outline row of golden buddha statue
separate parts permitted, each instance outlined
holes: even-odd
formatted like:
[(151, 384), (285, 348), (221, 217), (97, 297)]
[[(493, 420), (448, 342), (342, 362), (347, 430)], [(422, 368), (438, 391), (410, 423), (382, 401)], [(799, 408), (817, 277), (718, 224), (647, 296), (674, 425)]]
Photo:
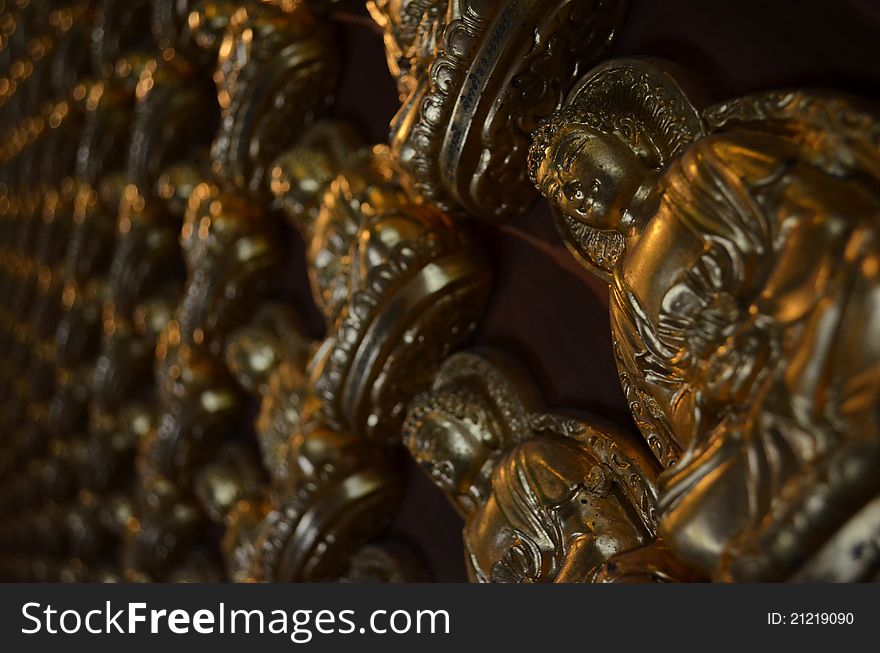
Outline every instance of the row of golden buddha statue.
[[(342, 67), (336, 20), (361, 2), (286, 0), (0, 0), (0, 344), (6, 354), (0, 362), (0, 577), (13, 580), (403, 581), (429, 578), (419, 552), (388, 534), (404, 492), (402, 457), (414, 458), (465, 519), (463, 553), (471, 580), (505, 582), (626, 582), (716, 580), (878, 580), (880, 517), (880, 113), (860, 101), (831, 93), (770, 92), (712, 104), (697, 82), (672, 64), (644, 59), (602, 60), (627, 15), (624, 0), (367, 0), (366, 8), (380, 31), (401, 102), (387, 144), (366, 145), (352, 126), (328, 118)], [(610, 332), (622, 387), (640, 435), (578, 410), (548, 406), (532, 373), (506, 350), (470, 346), (491, 294), (492, 271), (469, 221), (509, 222), (542, 194), (549, 201), (558, 231), (575, 258), (610, 285)], [(296, 296), (289, 271), (303, 260), (313, 297)], [(308, 303), (315, 303), (324, 327), (310, 323)]]

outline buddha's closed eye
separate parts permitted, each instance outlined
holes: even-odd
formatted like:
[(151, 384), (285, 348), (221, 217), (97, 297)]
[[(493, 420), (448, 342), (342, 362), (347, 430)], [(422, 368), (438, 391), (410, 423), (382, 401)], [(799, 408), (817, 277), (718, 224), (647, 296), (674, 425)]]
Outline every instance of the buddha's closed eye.
[(569, 201), (583, 201), (585, 198), (585, 193), (579, 181), (575, 181), (567, 183), (563, 188), (563, 193)]

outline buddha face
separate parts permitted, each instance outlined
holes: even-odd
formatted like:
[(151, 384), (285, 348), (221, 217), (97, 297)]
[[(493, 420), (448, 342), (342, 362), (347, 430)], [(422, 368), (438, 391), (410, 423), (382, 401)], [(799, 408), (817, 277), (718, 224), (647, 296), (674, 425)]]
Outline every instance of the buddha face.
[(481, 470), (494, 451), (485, 443), (487, 438), (492, 439), (493, 435), (488, 432), (488, 418), (481, 409), (475, 409), (479, 413), (465, 419), (438, 407), (421, 417), (419, 427), (410, 430), (406, 443), (415, 459), (427, 472), (435, 484), (449, 496), (464, 513), (470, 513), (475, 507), (474, 495), (480, 495), (479, 480)]
[(604, 231), (622, 231), (625, 214), (638, 190), (649, 175), (646, 167), (631, 149), (618, 138), (581, 124), (574, 123), (562, 126), (550, 141), (536, 175), (537, 185), (545, 197), (570, 217), (593, 228)]

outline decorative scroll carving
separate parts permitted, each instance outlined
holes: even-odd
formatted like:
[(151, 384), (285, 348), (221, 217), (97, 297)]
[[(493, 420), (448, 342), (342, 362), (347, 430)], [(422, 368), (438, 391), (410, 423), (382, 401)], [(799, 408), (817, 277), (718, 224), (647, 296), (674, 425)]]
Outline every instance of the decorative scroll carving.
[(500, 2), (440, 2), (436, 0), (378, 0), (367, 3), (376, 21), (384, 29), (389, 68), (398, 78), (403, 105), (392, 123), (391, 145), (394, 156), (413, 177), (412, 191), (448, 211), (459, 206), (472, 215), (495, 221), (510, 219), (529, 206), (534, 197), (525, 174), (529, 135), (539, 120), (559, 107), (570, 81), (583, 65), (593, 62), (605, 51), (622, 17), (625, 3), (614, 0), (579, 0), (547, 3), (515, 0)]
[(262, 191), (268, 168), (279, 154), (292, 145), (306, 127), (325, 112), (331, 101), (338, 73), (337, 50), (332, 42), (333, 30), (327, 22), (313, 19), (303, 3), (292, 3), (293, 15), (265, 5), (239, 6), (231, 17), (220, 48), (216, 76), (219, 102), (222, 110), (221, 125), (212, 149), (213, 170), (238, 189), (254, 192)]
[[(236, 375), (246, 386), (260, 388), (263, 398), (257, 429), (265, 463), (272, 477), (272, 506), (257, 528), (255, 537), (234, 538), (235, 577), (268, 580), (308, 580), (418, 577), (421, 573), (406, 556), (358, 547), (383, 534), (403, 490), (394, 452), (395, 429), (367, 415), (383, 415), (383, 419), (400, 419), (393, 408), (385, 418), (386, 405), (402, 406), (424, 381), (417, 373), (430, 374), (433, 357), (467, 336), (469, 319), (460, 309), (445, 317), (455, 325), (450, 341), (420, 335), (422, 313), (409, 312), (452, 289), (467, 311), (479, 311), (485, 299), (489, 275), (475, 276), (480, 267), (459, 266), (455, 274), (434, 273), (434, 284), (413, 286), (425, 267), (443, 256), (439, 245), (420, 257), (410, 249), (444, 239), (464, 246), (464, 260), (477, 259), (461, 232), (443, 217), (412, 204), (398, 186), (386, 149), (361, 150), (334, 180), (326, 171), (341, 159), (318, 144), (338, 142), (343, 133), (331, 126), (319, 126), (293, 154), (283, 156), (273, 171), (273, 188), (310, 241), (307, 248), (316, 300), (329, 321), (329, 333), (302, 367), (303, 340), (281, 335), (298, 332), (293, 322), (283, 329), (276, 313), (261, 332), (246, 328), (232, 342), (226, 352)], [(323, 180), (327, 187), (316, 215), (303, 180)], [(370, 337), (372, 360), (360, 362), (358, 346)], [(336, 398), (350, 386), (353, 410)], [(421, 370), (408, 356), (415, 351)], [(254, 513), (249, 509), (246, 520), (253, 524)]]
[[(841, 538), (854, 538), (850, 520), (870, 524), (870, 511), (860, 513), (877, 492), (867, 478), (878, 450), (877, 315), (868, 298), (878, 289), (877, 215), (878, 129), (875, 116), (849, 100), (799, 92), (766, 94), (740, 99), (699, 112), (668, 72), (642, 61), (618, 61), (587, 74), (569, 97), (564, 114), (547, 122), (537, 134), (530, 164), (535, 182), (567, 218), (622, 242), (617, 260), (610, 261), (612, 330), (622, 379), (643, 431), (668, 469), (661, 491), (662, 528), (672, 548), (693, 566), (722, 579), (781, 579), (797, 573), (822, 578), (831, 555), (805, 564), (839, 528)], [(864, 567), (840, 564), (836, 570), (851, 569), (855, 580)], [(859, 459), (857, 470), (841, 475), (842, 466)]]

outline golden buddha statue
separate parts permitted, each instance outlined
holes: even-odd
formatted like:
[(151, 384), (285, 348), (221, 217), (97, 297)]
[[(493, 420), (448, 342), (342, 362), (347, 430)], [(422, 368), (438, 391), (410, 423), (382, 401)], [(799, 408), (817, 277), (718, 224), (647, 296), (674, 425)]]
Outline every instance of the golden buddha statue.
[(271, 479), (262, 496), (245, 498), (224, 513), (227, 527), (224, 548), (229, 576), (237, 580), (284, 581), (332, 580), (344, 575), (360, 545), (383, 533), (397, 503), (402, 489), (395, 457), (387, 450), (354, 435), (348, 430), (323, 427), (305, 369), (313, 349), (298, 317), (284, 304), (265, 304), (250, 322), (230, 335), (226, 350), (226, 361), (242, 387), (255, 389), (262, 398), (255, 428), (264, 467)]
[(361, 163), (342, 173), (328, 186), (307, 250), (316, 300), (329, 321), (329, 333), (310, 364), (310, 381), (320, 404), (323, 423), (384, 443), (399, 442), (400, 428), (409, 399), (428, 385), (438, 363), (471, 336), (488, 298), (492, 275), (472, 234), (441, 211), (408, 198), (398, 171), (385, 147), (369, 149)]
[(226, 26), (218, 57), (215, 76), (217, 95), (222, 114), (220, 126), (212, 147), (212, 168), (217, 175), (240, 191), (259, 195), (265, 192), (269, 167), (282, 152), (295, 144), (309, 126), (329, 108), (338, 76), (338, 50), (333, 39), (335, 33), (331, 22), (312, 16), (303, 2), (290, 3), (290, 8), (262, 2), (236, 7)]
[[(339, 125), (318, 125), (292, 150), (278, 159), (270, 174), (280, 204), (304, 235), (314, 297), (327, 322), (327, 336), (312, 348), (296, 318), (275, 307), (236, 332), (226, 345), (226, 359), (238, 381), (263, 395), (255, 426), (265, 465), (271, 476), (269, 506), (253, 537), (229, 537), (236, 578), (279, 581), (377, 577), (398, 578), (407, 567), (397, 556), (373, 555), (361, 548), (385, 533), (403, 490), (397, 449), (404, 407), (411, 396), (427, 384), (435, 362), (470, 335), (487, 298), (490, 272), (478, 259), (475, 241), (440, 212), (415, 203), (404, 193), (386, 147), (362, 148), (352, 156), (341, 156), (340, 143), (353, 141)], [(242, 512), (242, 523), (253, 523), (255, 512)], [(372, 571), (359, 568), (368, 561)]]
[[(876, 117), (851, 100), (799, 92), (759, 94), (700, 110), (682, 78), (671, 69), (640, 60), (620, 60), (595, 68), (576, 85), (562, 112), (546, 121), (536, 134), (529, 161), (533, 181), (558, 210), (559, 228), (577, 256), (611, 283), (611, 324), (622, 383), (638, 424), (666, 470), (661, 486), (662, 531), (677, 554), (702, 572), (721, 579), (825, 578), (831, 572), (823, 548), (840, 528), (856, 546), (861, 536), (851, 522), (872, 523), (869, 508), (880, 447), (880, 313), (874, 298), (880, 287), (880, 247), (878, 237), (880, 155)], [(855, 580), (870, 569), (869, 563), (842, 564), (839, 559), (832, 572)]]
[(394, 157), (409, 176), (404, 180), (414, 196), (420, 196), (446, 211), (461, 211), (489, 221), (505, 221), (522, 213), (536, 197), (528, 182), (525, 164), (530, 134), (538, 121), (557, 109), (578, 68), (594, 62), (606, 50), (624, 14), (625, 3), (618, 0), (561, 1), (531, 0), (371, 0), (367, 5), (374, 20), (383, 29), (389, 69), (398, 82), (402, 105), (391, 124), (391, 148)]
[(595, 418), (539, 412), (543, 405), (539, 392), (522, 366), (505, 353), (494, 350), (474, 350), (450, 356), (439, 370), (432, 389), (412, 401), (404, 429), (404, 443), (465, 519), (464, 540), (471, 579), (480, 582), (603, 582), (684, 580), (694, 577), (656, 539), (656, 476), (660, 468), (641, 443)]

